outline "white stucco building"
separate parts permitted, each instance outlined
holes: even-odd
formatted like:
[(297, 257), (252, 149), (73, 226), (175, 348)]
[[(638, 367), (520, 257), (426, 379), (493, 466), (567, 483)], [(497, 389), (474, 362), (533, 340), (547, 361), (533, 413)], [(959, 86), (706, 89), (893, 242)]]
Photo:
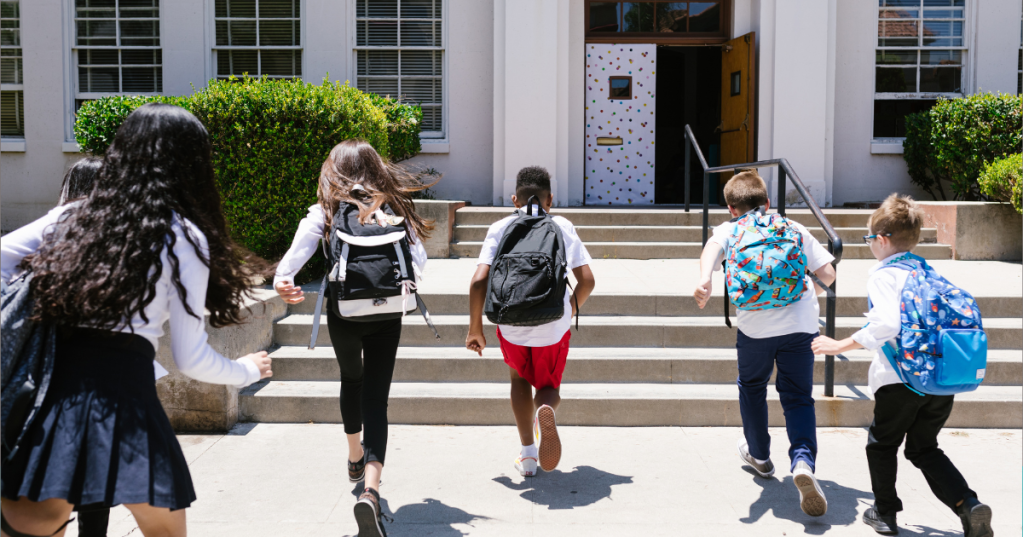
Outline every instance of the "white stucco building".
[(1020, 92), (1022, 0), (721, 0), (704, 2), (543, 0), (4, 0), (2, 16), (3, 63), (0, 189), (2, 228), (8, 231), (39, 216), (55, 203), (62, 175), (68, 164), (81, 156), (71, 134), (76, 102), (114, 93), (186, 94), (220, 76), (247, 74), (348, 81), (368, 91), (403, 96), (424, 105), (423, 153), (413, 161), (444, 173), (437, 194), (477, 204), (508, 204), (517, 169), (538, 163), (552, 171), (558, 205), (657, 204), (681, 202), (682, 127), (689, 123), (712, 164), (787, 157), (818, 200), (827, 205), (878, 200), (895, 190), (925, 196), (912, 187), (901, 155), (902, 117), (942, 96), (955, 97), (977, 92)]

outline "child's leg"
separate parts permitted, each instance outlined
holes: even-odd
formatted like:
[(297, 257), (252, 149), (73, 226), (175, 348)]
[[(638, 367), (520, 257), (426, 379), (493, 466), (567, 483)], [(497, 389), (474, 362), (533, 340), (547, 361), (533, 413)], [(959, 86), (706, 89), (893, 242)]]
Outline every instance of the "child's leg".
[(922, 471), (932, 491), (936, 497), (954, 511), (956, 506), (968, 497), (976, 498), (977, 494), (970, 489), (964, 477), (938, 446), (937, 436), (952, 411), (954, 396), (927, 396), (925, 401), (918, 411), (915, 420), (907, 431), (905, 454), (906, 458)]
[(740, 393), (739, 401), (744, 435), (747, 442), (750, 455), (759, 460), (767, 460), (770, 456), (770, 437), (768, 431), (767, 385), (774, 367), (775, 348), (772, 342), (773, 338), (758, 339), (750, 338), (738, 330), (736, 347), (738, 356), (738, 377), (737, 382)]
[(902, 384), (892, 384), (880, 388), (875, 394), (874, 418), (869, 430), (866, 454), (877, 511), (883, 515), (892, 515), (902, 510), (903, 507), (896, 490), (896, 481), (898, 461), (898, 450), (908, 430), (916, 418), (917, 410), (924, 398), (912, 392)]
[(790, 443), (789, 453), (792, 470), (800, 460), (806, 462), (813, 472), (815, 468), (815, 459), (817, 450), (816, 431), (816, 420), (813, 396), (812, 398), (814, 357), (810, 345), (816, 334), (792, 334), (785, 337), (777, 349), (776, 360), (778, 370), (776, 384), (785, 418), (787, 431)]
[(362, 342), (361, 333), (355, 331), (354, 324), (363, 324), (343, 320), (329, 311), (326, 315), (329, 333), (341, 374), (340, 407), (349, 450), (349, 461), (356, 462), (363, 460), (363, 450), (360, 444), (362, 428), (362, 400), (363, 378)]
[(379, 480), (385, 460), (388, 435), (388, 419), (387, 412), (389, 395), (402, 327), (401, 318), (364, 324), (375, 326), (366, 328), (368, 333), (363, 337), (363, 348), (365, 376), (362, 399), (364, 430), (363, 434), (367, 465), (365, 486), (379, 491)]
[(558, 388), (551, 387), (548, 387), (537, 390), (534, 400), (535, 408), (538, 408), (546, 404), (556, 411), (561, 400)]
[(511, 385), (511, 404), (521, 444), (527, 446), (534, 444), (533, 425), (534, 404), (532, 387), (529, 382), (518, 374), (514, 368), (509, 368)]

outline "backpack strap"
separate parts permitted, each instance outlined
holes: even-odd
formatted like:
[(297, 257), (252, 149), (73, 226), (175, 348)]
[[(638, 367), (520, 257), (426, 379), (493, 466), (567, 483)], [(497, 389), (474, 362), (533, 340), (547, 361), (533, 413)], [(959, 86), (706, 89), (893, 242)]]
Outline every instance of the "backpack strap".
[(417, 305), (427, 324), (431, 329), (435, 335), (436, 339), (441, 339), (441, 337), (435, 326), (432, 322), (429, 312), (420, 294), (415, 292), (415, 296), (417, 303)]
[(309, 347), (310, 350), (315, 349), (321, 318), (324, 296), (326, 292), (328, 279), (328, 275), (324, 275), (317, 297), (315, 306), (313, 322)]
[[(728, 292), (727, 287), (727, 281), (724, 287), (723, 292), (724, 298), (724, 314), (726, 326), (729, 328), (732, 328), (732, 324), (730, 320), (730, 304)], [(722, 270), (724, 273), (727, 269), (726, 265), (727, 261), (723, 259), (722, 264)]]

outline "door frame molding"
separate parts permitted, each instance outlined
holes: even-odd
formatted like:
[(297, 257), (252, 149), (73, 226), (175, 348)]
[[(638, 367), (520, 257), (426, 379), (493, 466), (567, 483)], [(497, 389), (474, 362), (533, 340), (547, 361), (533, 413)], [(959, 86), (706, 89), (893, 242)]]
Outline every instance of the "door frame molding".
[(731, 24), (732, 18), (733, 0), (721, 0), (721, 32), (686, 33), (681, 36), (667, 36), (663, 33), (589, 33), (589, 4), (596, 0), (587, 0), (584, 5), (584, 43), (656, 44), (687, 45), (715, 45), (722, 44), (730, 40), (732, 31)]

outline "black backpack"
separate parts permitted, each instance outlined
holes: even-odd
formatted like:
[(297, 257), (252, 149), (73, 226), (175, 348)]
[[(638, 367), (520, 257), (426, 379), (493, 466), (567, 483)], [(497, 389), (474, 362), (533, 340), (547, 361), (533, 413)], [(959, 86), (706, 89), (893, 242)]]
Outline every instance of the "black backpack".
[[(492, 323), (515, 326), (537, 326), (556, 321), (564, 316), (564, 296), (568, 285), (565, 241), (560, 227), (551, 216), (539, 208), (537, 198), (533, 195), (524, 208), (516, 211), (517, 218), (508, 225), (498, 247), (489, 275), (488, 290), (484, 310), (487, 317)], [(537, 215), (533, 214), (533, 202), (537, 200)]]
[[(309, 349), (315, 348), (324, 296), (328, 297), (328, 306), (333, 313), (343, 318), (360, 321), (371, 321), (401, 318), (419, 308), (436, 337), (441, 338), (429, 317), (429, 313), (417, 291), (417, 283), (421, 276), (419, 267), (415, 265), (408, 242), (406, 226), (402, 218), (396, 216), (391, 208), (385, 204), (364, 225), (359, 222), (359, 208), (352, 204), (342, 203), (333, 218), (329, 236), (329, 247), (324, 240), (324, 251), (327, 261), (326, 270), (317, 300)], [(379, 226), (378, 220), (386, 221), (387, 226)]]

